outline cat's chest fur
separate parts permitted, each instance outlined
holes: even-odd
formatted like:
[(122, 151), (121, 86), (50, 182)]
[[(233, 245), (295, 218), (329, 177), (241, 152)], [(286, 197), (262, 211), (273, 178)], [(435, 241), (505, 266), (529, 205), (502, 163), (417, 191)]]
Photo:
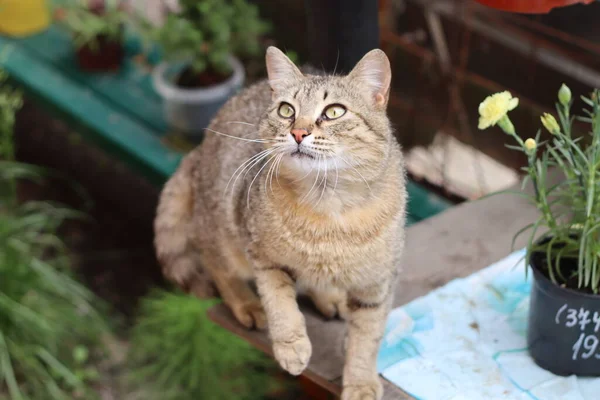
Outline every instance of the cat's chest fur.
[(391, 277), (390, 266), (394, 264), (397, 248), (394, 244), (399, 241), (402, 233), (403, 214), (396, 198), (387, 203), (379, 201), (342, 213), (329, 215), (316, 213), (307, 205), (285, 200), (284, 196), (272, 199), (265, 198), (250, 222), (252, 235), (262, 248), (265, 255), (273, 264), (283, 266), (292, 271), (300, 284), (311, 287), (323, 285), (332, 285), (344, 288), (348, 288), (374, 280)]

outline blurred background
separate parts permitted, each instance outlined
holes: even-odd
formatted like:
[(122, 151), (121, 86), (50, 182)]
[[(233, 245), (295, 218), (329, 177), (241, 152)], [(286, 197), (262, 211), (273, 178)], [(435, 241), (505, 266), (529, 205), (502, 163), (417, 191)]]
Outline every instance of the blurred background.
[[(153, 249), (152, 222), (161, 185), (174, 171), (183, 155), (200, 142), (213, 113), (238, 90), (265, 77), (264, 49), (275, 44), (299, 65), (338, 72), (370, 48), (380, 46), (391, 60), (393, 75), (389, 112), (398, 139), (406, 153), (410, 184), (409, 224), (415, 224), (457, 204), (517, 184), (525, 159), (504, 146), (506, 136), (499, 130), (477, 130), (478, 104), (491, 93), (507, 90), (520, 99), (520, 107), (510, 115), (523, 137), (534, 136), (540, 127), (539, 115), (553, 109), (558, 89), (564, 82), (576, 93), (588, 93), (600, 85), (600, 3), (565, 1), (530, 1), (531, 9), (511, 9), (511, 0), (381, 0), (373, 2), (289, 0), (127, 0), (0, 0), (0, 195), (0, 399), (187, 399), (330, 398), (330, 394), (303, 378), (288, 378), (251, 346), (210, 322), (204, 315), (213, 302), (183, 296), (164, 282)], [(218, 86), (219, 96), (206, 94)]]

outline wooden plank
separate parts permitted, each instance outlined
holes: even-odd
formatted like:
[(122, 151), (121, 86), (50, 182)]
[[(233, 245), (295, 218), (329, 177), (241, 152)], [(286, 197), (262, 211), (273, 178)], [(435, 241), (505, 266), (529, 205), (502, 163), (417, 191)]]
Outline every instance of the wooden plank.
[[(10, 74), (11, 78), (44, 101), (67, 113), (72, 119), (88, 128), (94, 134), (99, 136), (111, 146), (129, 155), (133, 161), (140, 164), (156, 176), (167, 177), (171, 175), (183, 155), (166, 147), (161, 138), (138, 121), (132, 118), (94, 94), (93, 90), (81, 84), (74, 82), (53, 67), (44, 64), (21, 47), (16, 45), (9, 39), (0, 36), (0, 65)], [(91, 114), (99, 117), (90, 119)]]
[(406, 167), (413, 177), (423, 179), (432, 184), (443, 188), (449, 192), (466, 199), (476, 199), (485, 195), (511, 187), (518, 183), (519, 177), (516, 171), (502, 164), (470, 145), (465, 144), (444, 132), (440, 131), (436, 134), (432, 143), (428, 147), (417, 146), (408, 151), (406, 158)]
[[(509, 253), (513, 234), (535, 218), (537, 214), (536, 209), (520, 196), (505, 194), (457, 206), (408, 228), (405, 254), (394, 301), (394, 307), (398, 307), (443, 285), (455, 278), (464, 277), (502, 258)], [(315, 350), (307, 370), (307, 377), (320, 384), (325, 380), (338, 386), (341, 378), (343, 362), (342, 344), (344, 328), (342, 323), (337, 321), (325, 322), (316, 317), (312, 311), (306, 311), (309, 333)], [(256, 343), (260, 343), (260, 347), (270, 352), (267, 334), (256, 332), (249, 332), (241, 329), (231, 315), (222, 306), (210, 311), (211, 319), (230, 330), (234, 325), (239, 335)], [(408, 398), (406, 394), (387, 382), (386, 399)], [(516, 243), (522, 247), (525, 243), (525, 237)], [(330, 388), (330, 384), (323, 387)]]
[[(91, 89), (97, 94), (136, 118), (158, 132), (165, 133), (169, 130), (162, 108), (162, 100), (153, 88), (151, 80), (151, 70), (138, 65), (131, 57), (126, 57), (122, 68), (117, 73), (89, 73), (80, 69), (77, 64), (71, 38), (67, 32), (56, 26), (51, 26), (49, 29), (39, 34), (20, 39), (10, 39), (15, 45), (22, 46), (31, 54), (40, 60), (51, 65), (66, 76), (82, 85)], [(129, 38), (124, 45), (130, 48), (142, 45), (134, 38)], [(97, 114), (91, 114), (89, 118), (102, 118)]]
[[(382, 400), (414, 400), (414, 398), (410, 395), (386, 379), (382, 377), (380, 377), (383, 384), (384, 390), (384, 394)], [(342, 380), (343, 379), (339, 378), (333, 382), (339, 389), (341, 392)]]
[[(246, 340), (260, 350), (273, 357), (271, 343), (270, 342), (265, 332), (249, 331), (239, 324), (226, 306), (220, 304), (210, 309), (208, 313), (211, 320), (240, 337)], [(329, 379), (323, 374), (319, 372), (319, 368), (315, 369), (310, 367), (302, 374), (320, 386), (339, 396), (341, 392), (339, 385), (333, 383), (333, 379)], [(319, 342), (313, 342), (313, 356), (324, 353), (324, 346), (333, 342), (327, 338), (322, 337)], [(311, 327), (316, 326), (308, 320), (314, 321), (316, 316), (307, 315), (307, 325), (309, 329), (309, 335), (314, 338)], [(320, 320), (320, 325), (324, 322)]]

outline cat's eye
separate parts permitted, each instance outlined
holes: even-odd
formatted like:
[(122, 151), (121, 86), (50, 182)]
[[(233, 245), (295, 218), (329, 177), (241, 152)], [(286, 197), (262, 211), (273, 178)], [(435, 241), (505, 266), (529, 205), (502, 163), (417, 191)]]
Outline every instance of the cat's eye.
[(346, 108), (340, 105), (333, 105), (328, 107), (324, 110), (323, 115), (324, 119), (329, 120), (331, 120), (339, 118), (345, 114), (346, 112)]
[(284, 102), (279, 106), (278, 113), (280, 117), (287, 118), (291, 118), (294, 116), (295, 112), (294, 108), (289, 104)]

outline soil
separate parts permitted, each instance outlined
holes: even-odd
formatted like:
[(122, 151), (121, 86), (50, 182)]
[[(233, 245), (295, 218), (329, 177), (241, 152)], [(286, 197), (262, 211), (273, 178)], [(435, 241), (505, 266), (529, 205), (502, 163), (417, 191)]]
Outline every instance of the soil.
[(224, 75), (211, 67), (199, 74), (194, 71), (191, 67), (187, 67), (181, 72), (176, 81), (176, 85), (181, 88), (193, 89), (194, 88), (204, 88), (216, 85), (220, 83), (224, 82), (232, 76), (232, 73)]
[[(581, 293), (592, 294), (596, 294), (589, 288), (579, 288), (577, 275), (578, 265), (578, 258), (562, 258), (561, 260), (560, 267), (562, 274), (566, 279), (562, 279), (559, 275), (555, 274), (558, 286), (576, 291)], [(539, 272), (540, 272), (550, 280), (549, 265), (547, 260), (546, 253), (537, 252), (532, 254), (531, 264), (536, 266)], [(556, 245), (555, 248), (560, 248), (560, 245)], [(553, 259), (551, 263), (556, 263)]]

